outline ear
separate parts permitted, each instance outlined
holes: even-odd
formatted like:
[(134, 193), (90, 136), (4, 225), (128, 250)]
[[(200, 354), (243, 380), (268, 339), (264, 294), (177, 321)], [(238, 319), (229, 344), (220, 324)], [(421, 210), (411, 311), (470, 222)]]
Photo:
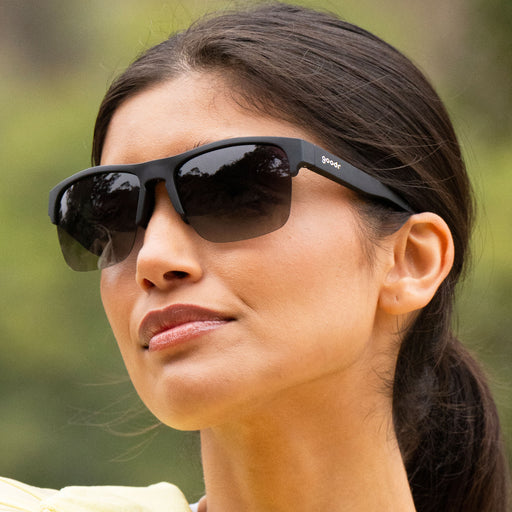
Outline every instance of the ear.
[(388, 270), (381, 288), (379, 298), (379, 304), (382, 310), (392, 315), (402, 315), (422, 308), (429, 303), (439, 286), (448, 274), (453, 264), (454, 250), (452, 235), (445, 221), (435, 213), (425, 212), (411, 216), (408, 220), (392, 237), (393, 243)]

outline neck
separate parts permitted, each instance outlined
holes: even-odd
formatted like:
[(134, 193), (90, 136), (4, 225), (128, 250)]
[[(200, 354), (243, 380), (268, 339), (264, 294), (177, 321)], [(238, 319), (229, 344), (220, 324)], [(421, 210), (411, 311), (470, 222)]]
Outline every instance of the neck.
[[(411, 512), (415, 511), (404, 467), (392, 425), (390, 399), (382, 393), (374, 394), (372, 399), (364, 395), (364, 383), (359, 388), (360, 392), (351, 400), (336, 393), (326, 393), (325, 382), (309, 384), (307, 390), (293, 390), (259, 411), (246, 411), (233, 421), (201, 432), (202, 452), (207, 494), (208, 512), (239, 510), (250, 512), (299, 512), (312, 510), (366, 512), (389, 510), (396, 512)], [(334, 378), (336, 386), (344, 385)]]

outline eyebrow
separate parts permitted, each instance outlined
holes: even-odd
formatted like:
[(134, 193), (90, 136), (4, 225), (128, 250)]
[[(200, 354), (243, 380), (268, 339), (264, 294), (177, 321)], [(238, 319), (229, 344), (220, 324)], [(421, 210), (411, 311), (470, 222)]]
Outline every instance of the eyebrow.
[(189, 150), (192, 150), (197, 148), (211, 143), (216, 141), (217, 140), (206, 138), (202, 139), (200, 139), (188, 149), (185, 152)]

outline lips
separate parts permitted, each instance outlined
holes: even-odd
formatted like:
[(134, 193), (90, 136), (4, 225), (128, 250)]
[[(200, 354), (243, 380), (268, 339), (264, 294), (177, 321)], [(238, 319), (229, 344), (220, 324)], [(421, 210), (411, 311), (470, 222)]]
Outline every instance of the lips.
[(143, 319), (139, 328), (139, 340), (141, 340), (142, 346), (150, 351), (162, 350), (182, 343), (192, 338), (216, 329), (230, 322), (233, 318), (208, 309), (193, 305), (179, 304), (167, 307), (163, 309), (149, 312)]

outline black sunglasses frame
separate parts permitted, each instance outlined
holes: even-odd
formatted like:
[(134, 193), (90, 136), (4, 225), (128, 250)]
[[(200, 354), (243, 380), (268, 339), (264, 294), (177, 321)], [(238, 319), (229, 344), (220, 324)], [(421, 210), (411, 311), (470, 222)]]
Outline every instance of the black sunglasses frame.
[(399, 209), (412, 214), (413, 210), (404, 200), (388, 187), (375, 178), (322, 148), (303, 139), (279, 137), (242, 137), (218, 141), (198, 147), (178, 155), (136, 164), (110, 165), (102, 165), (83, 170), (62, 181), (49, 192), (49, 215), (52, 223), (58, 225), (58, 210), (60, 198), (67, 188), (82, 178), (103, 173), (124, 172), (137, 176), (140, 183), (140, 194), (137, 206), (136, 224), (143, 226), (149, 221), (146, 205), (146, 194), (148, 183), (164, 180), (173, 207), (186, 223), (188, 222), (174, 182), (174, 175), (177, 169), (191, 159), (214, 150), (241, 145), (270, 145), (277, 146), (285, 152), (289, 160), (291, 177), (296, 176), (301, 168), (306, 168), (359, 193), (378, 199), (387, 201)]

